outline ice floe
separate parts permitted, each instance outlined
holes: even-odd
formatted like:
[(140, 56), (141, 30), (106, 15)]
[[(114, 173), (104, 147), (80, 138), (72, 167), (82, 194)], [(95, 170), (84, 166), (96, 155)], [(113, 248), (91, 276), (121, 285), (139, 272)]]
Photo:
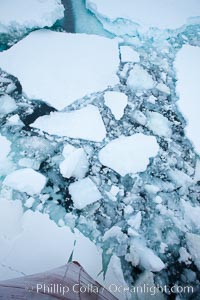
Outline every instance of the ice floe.
[(127, 80), (127, 84), (130, 89), (134, 91), (139, 91), (147, 89), (151, 89), (153, 88), (155, 84), (151, 75), (142, 67), (136, 64), (130, 72)]
[(110, 85), (114, 85), (118, 83), (118, 78), (116, 74), (119, 63), (119, 57), (118, 44), (116, 40), (93, 35), (81, 34), (71, 34), (63, 32), (55, 32), (48, 30), (38, 30), (30, 34), (7, 51), (0, 53), (0, 67), (18, 78), (25, 92), (29, 98), (36, 99), (41, 99), (47, 102), (52, 106), (58, 109), (62, 109), (76, 100), (90, 93), (105, 89)]
[(168, 137), (170, 137), (172, 133), (171, 129), (171, 125), (169, 120), (161, 114), (157, 112), (155, 112), (151, 111), (153, 112), (148, 112), (148, 116), (147, 127), (151, 130), (152, 130), (154, 134), (161, 136)]
[(129, 46), (121, 46), (120, 49), (121, 61), (124, 62), (139, 62), (140, 60), (140, 58), (139, 53), (134, 50)]
[(199, 133), (200, 121), (199, 115), (200, 107), (199, 97), (200, 97), (199, 87), (200, 69), (200, 48), (188, 45), (184, 45), (178, 53), (175, 62), (175, 66), (177, 70), (177, 91), (179, 95), (178, 107), (183, 114), (186, 119), (187, 123), (186, 128), (186, 135), (191, 141), (194, 145), (196, 151), (200, 154), (200, 137)]
[(22, 192), (24, 192), (30, 195), (39, 194), (44, 187), (46, 183), (46, 179), (45, 176), (38, 172), (37, 172), (30, 168), (25, 168), (14, 171), (8, 175), (6, 177), (3, 183), (5, 185), (15, 190)]
[(116, 120), (120, 120), (124, 114), (124, 110), (127, 105), (128, 101), (128, 97), (123, 93), (119, 92), (109, 91), (104, 93), (104, 99), (105, 105), (109, 107)]
[(2, 95), (0, 98), (0, 114), (8, 114), (16, 110), (17, 106), (15, 100), (11, 97), (8, 95)]
[(8, 33), (17, 31), (24, 31), (36, 28), (42, 28), (46, 26), (50, 27), (59, 19), (64, 18), (64, 8), (62, 4), (61, 5), (61, 0), (42, 0), (44, 1), (36, 0), (18, 0), (14, 1), (10, 0), (1, 0), (0, 19), (0, 33)]
[(146, 0), (124, 0), (123, 2), (119, 0), (109, 0), (111, 1), (103, 0), (86, 0), (87, 6), (99, 19), (103, 24), (105, 29), (111, 29), (112, 22), (116, 26), (118, 34), (122, 33), (122, 28), (124, 32), (133, 32), (133, 28), (144, 31), (150, 28), (168, 29), (175, 29), (180, 27), (188, 22), (195, 22), (198, 20), (193, 20), (190, 18), (198, 17), (200, 14), (200, 2), (197, 0), (185, 0), (184, 2), (181, 0), (172, 1), (164, 0), (162, 2), (159, 0), (150, 1)]
[(43, 116), (38, 118), (31, 126), (39, 129), (53, 135), (66, 136), (71, 138), (75, 138), (100, 142), (105, 138), (106, 134), (106, 130), (103, 122), (101, 116), (97, 107), (93, 105), (90, 105), (78, 110), (67, 112), (54, 112), (47, 116)]
[(88, 170), (89, 166), (89, 165), (86, 153), (85, 153), (84, 149), (80, 148), (76, 148), (70, 145), (65, 145), (62, 154), (64, 156), (64, 160), (59, 164), (60, 171), (63, 177), (67, 178), (74, 177), (78, 179), (79, 179), (83, 178)]
[(117, 172), (122, 176), (124, 176), (129, 173), (134, 173), (141, 172), (145, 170), (149, 162), (150, 157), (156, 156), (159, 148), (157, 143), (155, 137), (151, 136), (147, 136), (143, 134), (134, 134), (136, 135), (126, 137), (122, 136), (108, 143), (104, 148), (100, 150), (99, 155), (99, 159), (102, 164), (109, 167)]
[(70, 183), (69, 190), (70, 195), (71, 193), (72, 198), (75, 208), (79, 209), (83, 209), (88, 205), (93, 203), (101, 199), (102, 198), (101, 194), (96, 186), (93, 182), (89, 177), (87, 177), (71, 184)]

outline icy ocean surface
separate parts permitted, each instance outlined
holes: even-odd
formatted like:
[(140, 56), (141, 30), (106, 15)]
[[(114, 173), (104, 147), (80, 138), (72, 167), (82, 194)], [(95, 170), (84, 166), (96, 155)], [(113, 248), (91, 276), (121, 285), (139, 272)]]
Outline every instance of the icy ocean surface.
[[(200, 117), (200, 0), (73, 0), (69, 1), (51, 0), (0, 0), (0, 216), (0, 280), (41, 272), (64, 264), (70, 259), (77, 260), (93, 278), (109, 288), (113, 284), (124, 288), (110, 291), (119, 299), (194, 299), (200, 299)], [(136, 287), (152, 287), (145, 293)]]

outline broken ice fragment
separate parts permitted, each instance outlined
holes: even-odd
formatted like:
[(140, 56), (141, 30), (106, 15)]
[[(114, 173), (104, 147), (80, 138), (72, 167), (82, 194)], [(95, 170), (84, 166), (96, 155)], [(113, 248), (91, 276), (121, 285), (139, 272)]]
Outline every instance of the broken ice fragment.
[(136, 64), (130, 72), (127, 81), (127, 85), (131, 90), (136, 91), (140, 91), (153, 88), (155, 84), (151, 75), (142, 67)]
[(199, 252), (200, 246), (200, 236), (196, 234), (190, 233), (186, 233), (186, 241), (188, 249), (196, 266), (200, 272), (200, 250)]
[(78, 179), (79, 179), (83, 178), (88, 170), (89, 165), (85, 151), (81, 148), (76, 148), (70, 145), (65, 145), (63, 151), (64, 160), (60, 163), (59, 168), (60, 166), (60, 171), (63, 177), (67, 178), (74, 177)]
[(14, 99), (8, 95), (4, 95), (0, 97), (0, 114), (8, 114), (14, 111), (15, 109), (16, 111), (17, 106)]
[(81, 34), (74, 34), (63, 32), (58, 32), (47, 30), (39, 30), (31, 33), (26, 37), (8, 50), (0, 53), (0, 66), (7, 72), (17, 77), (21, 84), (24, 91), (28, 97), (36, 100), (41, 99), (57, 109), (62, 109), (76, 100), (81, 98), (88, 94), (106, 89), (110, 85), (115, 85), (119, 81), (116, 73), (118, 69), (119, 61), (118, 44), (116, 40), (93, 35)]
[(145, 246), (144, 242), (139, 239), (140, 238), (134, 238), (132, 244), (130, 248), (130, 254), (134, 255), (133, 256), (133, 261), (135, 261), (134, 257), (137, 255), (139, 259), (138, 263), (139, 263), (140, 266), (146, 270), (154, 272), (158, 272), (165, 268), (165, 264), (162, 261), (151, 249), (146, 246)]
[(116, 120), (120, 120), (124, 114), (124, 110), (127, 105), (128, 101), (128, 100), (127, 96), (123, 93), (119, 92), (109, 91), (107, 92), (105, 92), (104, 97), (105, 105), (109, 107)]
[(99, 155), (99, 159), (102, 164), (116, 171), (122, 176), (124, 176), (129, 173), (134, 173), (141, 172), (145, 170), (149, 162), (149, 157), (156, 156), (159, 149), (158, 145), (154, 136), (147, 136), (143, 134), (134, 134), (136, 135), (125, 137), (127, 136), (122, 136), (108, 143), (105, 147), (100, 150)]
[(38, 118), (31, 126), (32, 127), (37, 128), (50, 134), (55, 135), (62, 136), (66, 136), (71, 138), (75, 138), (100, 142), (105, 138), (106, 134), (106, 130), (103, 122), (101, 116), (97, 107), (93, 105), (89, 105), (81, 109), (68, 112), (54, 112), (47, 116), (43, 116)]
[(69, 193), (71, 194), (74, 205), (75, 208), (80, 209), (80, 210), (85, 208), (86, 206), (95, 202), (101, 199), (102, 198), (101, 194), (96, 186), (93, 182), (89, 177), (82, 179), (71, 184), (70, 183), (69, 189)]
[(40, 173), (33, 170), (34, 169), (28, 168), (23, 168), (25, 169), (20, 169), (13, 172), (6, 176), (5, 180), (3, 182), (4, 185), (21, 192), (24, 192), (31, 196), (37, 194), (39, 194), (44, 187), (46, 183), (46, 177)]
[(168, 137), (170, 137), (172, 133), (170, 121), (165, 117), (161, 114), (157, 112), (152, 111), (147, 113), (148, 114), (148, 118), (147, 127), (151, 130), (152, 130), (154, 134), (161, 136)]
[(11, 142), (5, 137), (1, 135), (0, 136), (0, 149), (1, 147), (0, 155), (0, 159), (1, 163), (6, 159), (11, 149)]

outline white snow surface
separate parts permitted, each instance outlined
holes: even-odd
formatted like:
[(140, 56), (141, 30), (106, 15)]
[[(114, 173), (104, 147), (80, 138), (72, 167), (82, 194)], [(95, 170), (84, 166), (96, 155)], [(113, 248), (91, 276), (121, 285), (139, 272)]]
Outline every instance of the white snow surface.
[[(78, 261), (92, 277), (98, 280), (97, 274), (101, 271), (102, 262), (101, 253), (93, 243), (76, 229), (73, 234), (68, 226), (58, 227), (51, 219), (50, 221), (48, 214), (27, 210), (24, 214), (21, 202), (17, 200), (13, 201), (8, 199), (4, 195), (0, 200), (1, 209), (0, 212), (0, 280), (4, 280), (21, 276), (24, 274), (29, 275), (50, 270), (59, 266), (66, 264), (73, 250), (73, 260)], [(74, 242), (76, 239), (76, 244), (74, 247)], [(84, 256), (86, 252), (88, 256)]]
[(16, 103), (14, 99), (8, 95), (4, 95), (0, 97), (0, 114), (8, 114), (14, 111), (17, 107)]
[(31, 126), (32, 127), (37, 128), (52, 135), (65, 136), (72, 138), (76, 138), (80, 139), (89, 140), (97, 142), (101, 142), (105, 138), (106, 134), (106, 130), (101, 116), (97, 107), (93, 105), (89, 105), (81, 109), (68, 112), (53, 112), (49, 115), (43, 116), (38, 118)]
[(187, 233), (186, 236), (186, 241), (188, 249), (196, 266), (200, 272), (200, 250), (199, 252), (200, 246), (200, 235), (189, 233)]
[(122, 136), (108, 143), (105, 147), (100, 150), (99, 155), (99, 159), (102, 164), (116, 171), (122, 176), (124, 176), (129, 173), (135, 173), (145, 171), (146, 168), (149, 162), (149, 158), (157, 155), (159, 148), (155, 137), (151, 136), (147, 136), (139, 133), (132, 136), (127, 136), (129, 137)]
[(130, 89), (134, 91), (140, 91), (153, 88), (155, 84), (151, 75), (142, 67), (136, 64), (130, 72), (127, 80), (127, 84)]
[(11, 188), (21, 192), (24, 192), (30, 195), (39, 194), (44, 187), (46, 183), (46, 177), (40, 173), (33, 170), (34, 169), (28, 168), (25, 168), (14, 171), (8, 175), (6, 177), (3, 182), (3, 184)]
[(94, 35), (80, 34), (74, 34), (62, 32), (56, 32), (48, 30), (39, 30), (31, 33), (26, 37), (8, 50), (0, 53), (0, 67), (18, 78), (25, 92), (29, 98), (36, 99), (41, 99), (57, 109), (62, 109), (76, 100), (81, 98), (88, 94), (106, 89), (109, 86), (117, 84), (119, 80), (116, 74), (118, 69), (119, 61), (118, 43), (117, 40), (107, 38)]
[(72, 198), (75, 208), (79, 209), (83, 209), (88, 205), (93, 203), (101, 199), (102, 197), (98, 189), (91, 179), (88, 177), (86, 178), (85, 178), (70, 184), (69, 187), (69, 193), (71, 194)]
[(129, 46), (122, 46), (120, 47), (121, 61), (124, 62), (140, 62), (140, 58), (139, 53), (134, 50)]
[(116, 120), (120, 120), (124, 114), (124, 110), (127, 105), (128, 101), (128, 98), (124, 93), (112, 91), (107, 91), (109, 92), (105, 92), (104, 97), (105, 105), (110, 108), (110, 109)]
[(140, 30), (146, 30), (152, 27), (156, 27), (162, 29), (174, 29), (180, 27), (188, 22), (192, 22), (191, 18), (200, 16), (200, 4), (199, 0), (175, 0), (150, 0), (152, 1), (146, 0), (108, 0), (87, 0), (86, 3), (88, 7), (103, 23), (109, 19), (109, 21), (114, 23), (118, 19), (123, 18), (128, 20), (129, 22), (127, 26), (129, 25), (130, 21), (136, 26), (140, 25)]
[(5, 137), (1, 135), (0, 136), (0, 160), (1, 164), (4, 160), (6, 160), (9, 153), (11, 149), (11, 142)]
[(0, 32), (6, 33), (14, 29), (21, 30), (26, 29), (41, 28), (47, 26), (51, 27), (57, 20), (64, 17), (64, 8), (62, 4), (61, 5), (61, 0), (26, 0), (1, 0), (0, 5)]
[(175, 66), (177, 70), (177, 91), (179, 95), (178, 107), (183, 114), (187, 122), (186, 130), (186, 134), (193, 144), (197, 152), (200, 153), (200, 137), (199, 133), (200, 123), (199, 113), (200, 109), (200, 103), (199, 99), (200, 95), (199, 83), (200, 73), (200, 48), (188, 45), (184, 45), (178, 53), (175, 62)]
[(65, 145), (63, 151), (62, 155), (64, 156), (64, 160), (60, 163), (59, 168), (60, 166), (60, 171), (63, 177), (67, 178), (74, 177), (78, 179), (79, 179), (83, 178), (88, 170), (89, 166), (86, 153), (85, 153), (84, 149), (80, 148), (76, 148), (70, 145)]

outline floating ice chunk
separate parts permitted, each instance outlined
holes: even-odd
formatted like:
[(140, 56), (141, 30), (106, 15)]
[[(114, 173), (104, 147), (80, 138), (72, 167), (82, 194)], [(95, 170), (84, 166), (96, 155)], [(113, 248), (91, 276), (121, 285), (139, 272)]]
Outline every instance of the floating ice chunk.
[(115, 85), (119, 81), (116, 73), (118, 69), (119, 61), (118, 45), (117, 40), (107, 38), (93, 35), (81, 34), (72, 34), (61, 32), (56, 32), (48, 30), (38, 30), (30, 34), (7, 51), (0, 53), (0, 64), (1, 68), (17, 77), (22, 85), (24, 91), (30, 99), (41, 99), (47, 102), (54, 107), (58, 109), (62, 109), (76, 100), (90, 93), (105, 89), (110, 85)]
[(102, 197), (98, 189), (91, 179), (87, 177), (71, 184), (70, 183), (69, 190), (70, 195), (71, 193), (72, 198), (75, 208), (79, 209), (83, 209), (88, 205), (93, 203), (101, 199)]
[(20, 115), (14, 114), (16, 115), (13, 115), (7, 119), (7, 125), (9, 125), (14, 126), (12, 125), (18, 126), (22, 126), (23, 128), (24, 124), (21, 120), (19, 116)]
[(196, 234), (188, 233), (186, 233), (186, 241), (188, 249), (196, 266), (200, 272), (200, 250), (199, 252), (200, 246), (200, 236)]
[(21, 192), (24, 192), (30, 195), (39, 194), (44, 187), (46, 183), (46, 177), (43, 175), (29, 168), (23, 168), (25, 169), (21, 169), (14, 171), (8, 175), (6, 177), (3, 183), (5, 185), (11, 188)]
[[(108, 21), (111, 23), (115, 24), (119, 32), (120, 30), (120, 25), (126, 27), (127, 31), (134, 26), (137, 29), (147, 30), (148, 28), (155, 27), (162, 29), (166, 28), (173, 29), (177, 28), (181, 26), (187, 22), (190, 17), (195, 17), (200, 16), (200, 4), (198, 0), (185, 0), (184, 2), (181, 0), (172, 1), (164, 0), (162, 2), (159, 0), (150, 1), (146, 0), (124, 0), (123, 2), (119, 0), (118, 1), (114, 0), (106, 1), (108, 0), (86, 0), (87, 7), (100, 19), (106, 29)], [(125, 19), (127, 20), (126, 24), (125, 22), (116, 22), (121, 19)]]
[(171, 125), (169, 120), (161, 114), (157, 112), (155, 112), (151, 111), (153, 112), (148, 112), (148, 118), (147, 127), (151, 130), (152, 130), (154, 134), (161, 136), (168, 137), (170, 137), (172, 133), (171, 129)]
[(0, 136), (0, 150), (1, 148), (0, 155), (0, 160), (1, 164), (4, 160), (6, 160), (7, 157), (11, 149), (11, 142), (5, 137), (1, 135)]
[(151, 136), (147, 136), (143, 134), (137, 134), (128, 137), (122, 136), (108, 143), (105, 147), (100, 150), (99, 155), (99, 159), (102, 164), (118, 172), (121, 176), (125, 176), (126, 174), (131, 173), (141, 172), (145, 170), (149, 162), (149, 157), (156, 156), (159, 148), (157, 143), (155, 137)]
[(130, 72), (127, 80), (127, 84), (130, 89), (134, 91), (140, 90), (144, 90), (153, 88), (154, 86), (155, 85), (151, 75), (142, 67), (136, 64)]
[(116, 120), (120, 120), (124, 114), (124, 110), (127, 105), (128, 101), (128, 100), (127, 96), (123, 93), (119, 92), (109, 91), (107, 92), (105, 92), (104, 97), (105, 105), (109, 107)]
[(43, 116), (38, 118), (31, 126), (32, 127), (37, 128), (50, 134), (61, 136), (67, 136), (71, 138), (75, 138), (94, 141), (97, 142), (101, 142), (105, 138), (106, 134), (106, 130), (100, 114), (98, 108), (92, 105), (88, 105), (88, 106), (81, 109), (69, 112), (54, 112), (47, 116)]
[(13, 2), (12, 0), (1, 0), (0, 7), (0, 33), (7, 33), (12, 32), (16, 30), (21, 31), (25, 31), (29, 29), (37, 28), (41, 28), (47, 26), (51, 27), (56, 21), (56, 20), (60, 19), (64, 17), (64, 8), (60, 0), (18, 0)]
[(146, 116), (139, 110), (135, 110), (132, 115), (133, 120), (139, 124), (143, 126), (146, 124), (147, 120)]
[(89, 165), (85, 151), (81, 148), (76, 148), (70, 145), (65, 145), (63, 151), (63, 155), (65, 159), (59, 164), (61, 174), (66, 178), (74, 177), (78, 179), (79, 179), (83, 178), (88, 170)]
[(196, 229), (200, 230), (200, 217), (199, 219), (200, 213), (200, 207), (198, 206), (195, 207), (190, 204), (191, 203), (184, 201), (186, 200), (181, 199), (181, 206), (183, 207), (184, 215), (184, 219), (186, 223), (187, 227), (195, 230)]
[(128, 224), (132, 227), (137, 230), (139, 230), (140, 226), (141, 226), (142, 218), (141, 212), (139, 211), (135, 216), (131, 216), (129, 220), (128, 219)]
[(200, 159), (197, 159), (195, 170), (194, 180), (195, 182), (200, 181)]
[(153, 104), (155, 104), (155, 103), (157, 99), (155, 96), (151, 95), (147, 100), (149, 102)]
[(170, 169), (167, 173), (172, 182), (174, 182), (177, 186), (184, 187), (189, 186), (192, 182), (193, 181), (192, 178), (185, 173), (177, 169), (174, 170)]
[(134, 256), (137, 255), (139, 259), (139, 265), (146, 270), (154, 272), (158, 272), (162, 270), (165, 266), (161, 259), (149, 248), (145, 246), (145, 244), (139, 239), (135, 239), (134, 238), (133, 243), (130, 248), (130, 253), (133, 254), (133, 262), (134, 260)]
[(140, 57), (138, 53), (129, 46), (122, 46), (120, 47), (121, 61), (124, 62), (140, 62)]
[(162, 83), (160, 83), (156, 85), (156, 88), (162, 92), (167, 93), (165, 94), (170, 94), (170, 90), (168, 86)]
[(0, 114), (8, 114), (14, 111), (15, 109), (16, 111), (17, 106), (14, 99), (8, 95), (4, 95), (0, 97)]
[(199, 133), (200, 121), (199, 115), (200, 107), (199, 96), (200, 98), (199, 82), (198, 78), (200, 78), (200, 48), (188, 45), (184, 45), (178, 53), (175, 62), (175, 66), (177, 70), (177, 91), (179, 95), (180, 100), (178, 101), (178, 105), (181, 111), (185, 117), (187, 122), (186, 133), (188, 137), (194, 145), (196, 151), (200, 153), (200, 137)]

